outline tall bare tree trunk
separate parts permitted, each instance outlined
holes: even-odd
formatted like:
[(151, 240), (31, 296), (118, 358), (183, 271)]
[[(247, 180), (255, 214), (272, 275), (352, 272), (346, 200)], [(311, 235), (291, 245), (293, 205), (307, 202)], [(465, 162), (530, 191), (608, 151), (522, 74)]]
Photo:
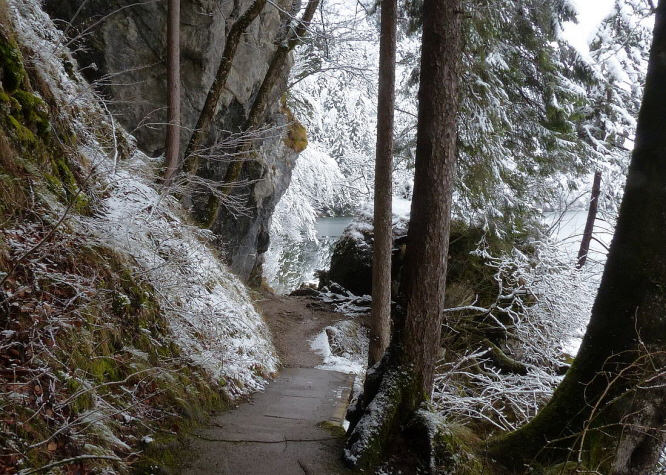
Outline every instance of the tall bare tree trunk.
[(433, 383), (435, 362), (438, 354), (445, 295), (447, 261), (456, 154), (459, 77), (459, 60), (461, 53), (461, 0), (432, 0), (424, 4), (423, 46), (419, 95), (418, 129), (414, 186), (403, 275), (406, 316), (404, 335), (404, 346), (409, 364), (414, 368), (416, 388), (412, 405), (414, 409), (422, 402), (429, 399)]
[(372, 367), (381, 360), (390, 340), (391, 292), (392, 219), (393, 132), (395, 92), (396, 30), (397, 4), (396, 0), (381, 0), (381, 19), (377, 129), (375, 173), (374, 220), (374, 230), (372, 284), (372, 300), (368, 367)]
[(241, 16), (234, 22), (227, 35), (225, 46), (215, 78), (210, 88), (197, 122), (185, 152), (185, 167), (189, 173), (196, 174), (199, 166), (199, 159), (197, 151), (210, 129), (220, 99), (233, 64), (233, 60), (242, 35), (249, 26), (265, 7), (267, 0), (255, 0)]
[(445, 288), (448, 242), (456, 151), (459, 72), (462, 31), (462, 13), (460, 0), (425, 0), (424, 7), (415, 177), (403, 281), (406, 317), (394, 319), (394, 330), (388, 351), (364, 390), (360, 421), (355, 421), (345, 451), (345, 461), (356, 469), (367, 471), (384, 457), (388, 442), (398, 433), (403, 422), (430, 397), (436, 357), (438, 353)]
[(666, 0), (660, 0), (657, 9), (644, 95), (638, 119), (635, 144), (617, 224), (588, 328), (576, 358), (547, 405), (527, 424), (516, 431), (488, 443), (488, 455), (511, 469), (521, 469), (535, 460), (541, 464), (571, 460), (582, 463), (581, 471), (619, 475), (647, 474), (656, 462), (665, 442), (666, 400), (666, 295), (666, 132), (666, 24)]
[(591, 195), (586, 224), (584, 230), (578, 254), (576, 267), (581, 268), (585, 265), (589, 251), (593, 235), (594, 226), (598, 210), (598, 200), (600, 195), (601, 185), (601, 171), (596, 171), (594, 175), (593, 185)]
[(166, 158), (165, 182), (169, 182), (179, 166), (180, 145), (181, 113), (180, 90), (181, 92), (180, 69), (180, 0), (168, 0), (167, 45), (167, 123)]

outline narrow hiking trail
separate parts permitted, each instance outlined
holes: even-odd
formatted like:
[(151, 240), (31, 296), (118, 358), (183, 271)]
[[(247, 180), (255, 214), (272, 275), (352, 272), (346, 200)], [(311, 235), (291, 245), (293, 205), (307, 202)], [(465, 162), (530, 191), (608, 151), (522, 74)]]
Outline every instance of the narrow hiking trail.
[(315, 368), (323, 362), (322, 357), (310, 350), (310, 341), (327, 326), (347, 318), (313, 297), (295, 296), (284, 296), (262, 293), (257, 301), (273, 334), (275, 344), (284, 366), (277, 378), (267, 386), (265, 390), (254, 395), (249, 402), (241, 404), (235, 409), (215, 417), (210, 423), (193, 434), (191, 446), (192, 459), (183, 472), (187, 474), (248, 475), (344, 475), (352, 473), (344, 467), (340, 458), (344, 434), (342, 424), (352, 389), (354, 376)]

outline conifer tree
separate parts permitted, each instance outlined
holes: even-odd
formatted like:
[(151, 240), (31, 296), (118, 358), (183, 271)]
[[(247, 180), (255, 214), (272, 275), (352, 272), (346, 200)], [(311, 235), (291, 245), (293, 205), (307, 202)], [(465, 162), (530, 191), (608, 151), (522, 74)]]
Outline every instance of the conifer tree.
[(419, 113), (414, 192), (409, 229), (404, 284), (405, 316), (396, 319), (389, 349), (377, 370), (366, 384), (362, 404), (362, 414), (350, 435), (345, 453), (347, 462), (358, 469), (367, 470), (382, 459), (389, 440), (397, 434), (402, 423), (416, 411), (429, 397), (433, 384), (435, 361), (438, 350), (446, 277), (446, 266), (456, 152), (456, 125), (457, 117), (462, 10), (460, 0), (425, 0), (424, 5), (424, 18), (419, 96)]
[(372, 367), (380, 361), (389, 343), (390, 333), (391, 291), (391, 257), (393, 245), (392, 234), (392, 183), (393, 161), (393, 134), (395, 91), (396, 26), (397, 4), (396, 0), (383, 0), (381, 6), (380, 66), (378, 104), (377, 137), (375, 176), (374, 217), (373, 267), (372, 282), (372, 302), (368, 367)]
[(549, 463), (573, 460), (592, 470), (615, 475), (646, 474), (657, 461), (665, 442), (666, 413), (664, 409), (666, 364), (664, 348), (666, 333), (663, 318), (666, 307), (663, 290), (666, 286), (666, 260), (663, 250), (666, 228), (666, 96), (663, 85), (666, 81), (666, 65), (662, 59), (666, 54), (666, 0), (659, 0), (644, 95), (638, 119), (636, 138), (617, 226), (588, 328), (575, 361), (548, 403), (533, 420), (516, 431), (494, 441), (489, 445), (489, 456), (511, 469), (522, 469), (524, 464)]

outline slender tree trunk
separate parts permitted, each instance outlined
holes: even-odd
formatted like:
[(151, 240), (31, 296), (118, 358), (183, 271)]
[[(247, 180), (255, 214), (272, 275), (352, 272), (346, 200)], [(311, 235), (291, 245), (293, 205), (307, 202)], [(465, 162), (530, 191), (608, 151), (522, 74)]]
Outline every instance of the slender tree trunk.
[(616, 229), (589, 325), (576, 359), (549, 402), (527, 426), (489, 443), (489, 456), (513, 470), (535, 459), (542, 463), (570, 460), (579, 461), (590, 469), (615, 475), (649, 474), (664, 444), (666, 345), (666, 293), (666, 146), (666, 61), (666, 0), (660, 0), (656, 12), (656, 19), (643, 100), (638, 120), (635, 145)]
[(368, 367), (372, 367), (380, 361), (389, 343), (390, 335), (391, 295), (392, 216), (393, 129), (394, 119), (397, 0), (381, 0), (381, 20), (378, 99), (376, 156), (375, 167), (374, 224), (372, 287), (372, 300)]
[(196, 151), (201, 145), (209, 131), (223, 91), (233, 64), (233, 60), (238, 46), (244, 32), (265, 7), (267, 0), (255, 0), (250, 6), (234, 23), (227, 34), (225, 46), (215, 79), (211, 85), (196, 125), (185, 152), (185, 169), (192, 174), (196, 174), (199, 166), (199, 158)]
[(180, 69), (180, 0), (168, 0), (167, 45), (167, 114), (166, 169), (164, 178), (167, 183), (171, 180), (179, 165), (180, 145), (181, 113), (180, 90), (181, 92)]
[(388, 441), (398, 432), (401, 425), (431, 394), (435, 361), (438, 352), (444, 296), (457, 132), (456, 121), (458, 102), (459, 64), (462, 31), (461, 26), (462, 14), (460, 0), (425, 0), (419, 97), (415, 180), (403, 281), (406, 317), (394, 320), (394, 333), (387, 353), (372, 379), (373, 392), (363, 396), (363, 411), (359, 422), (354, 425), (345, 450), (345, 460), (355, 468), (367, 471), (384, 457)]
[[(305, 37), (320, 0), (309, 0), (302, 17), (299, 21), (298, 26), (288, 32), (286, 37), (279, 45), (273, 56), (244, 125), (243, 130), (247, 132), (260, 125), (265, 119), (266, 113), (270, 105), (269, 101), (274, 88), (285, 66), (289, 54)], [(238, 148), (235, 153), (236, 159), (229, 164), (223, 179), (224, 186), (222, 190), (222, 195), (228, 195), (232, 192), (234, 185), (239, 179), (248, 154), (253, 146), (251, 141), (246, 141), (244, 145)], [(210, 227), (215, 223), (219, 214), (221, 203), (217, 197), (211, 195), (207, 207), (210, 211), (205, 226)]]
[(581, 268), (585, 265), (589, 251), (593, 233), (594, 226), (598, 209), (598, 200), (600, 195), (601, 185), (601, 171), (596, 171), (594, 175), (593, 185), (591, 195), (586, 224), (584, 230), (581, 243), (578, 254), (577, 264), (576, 267)]

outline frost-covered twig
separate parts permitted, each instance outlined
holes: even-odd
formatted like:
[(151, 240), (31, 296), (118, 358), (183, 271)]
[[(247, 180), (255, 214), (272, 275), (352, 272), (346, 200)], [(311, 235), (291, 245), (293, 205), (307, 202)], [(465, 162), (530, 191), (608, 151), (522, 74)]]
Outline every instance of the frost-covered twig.
[(59, 466), (80, 462), (87, 460), (108, 460), (118, 462), (123, 462), (123, 460), (116, 456), (100, 455), (81, 455), (75, 457), (59, 460), (35, 469), (22, 470), (18, 472), (21, 475), (30, 475), (50, 470)]
[[(439, 368), (432, 399), (435, 407), (450, 419), (482, 421), (498, 429), (511, 430), (529, 420), (549, 397), (561, 377), (557, 375), (562, 363), (563, 354), (570, 351), (571, 341), (580, 336), (591, 307), (594, 288), (598, 282), (593, 269), (579, 270), (550, 242), (534, 243), (534, 256), (529, 256), (521, 252), (515, 252), (495, 257), (482, 244), (476, 252), (493, 271), (498, 290), (496, 301), (489, 305), (464, 305), (446, 310), (446, 331), (453, 331), (457, 340), (460, 333), (470, 331), (468, 320), (491, 319), (494, 326), (503, 330), (503, 337), (507, 350), (500, 349), (491, 342), (480, 338), (477, 352), (457, 354), (453, 348)], [(504, 351), (513, 353), (508, 362), (502, 356)], [(482, 327), (477, 323), (471, 331), (478, 331)], [(514, 368), (521, 368), (517, 375)]]

